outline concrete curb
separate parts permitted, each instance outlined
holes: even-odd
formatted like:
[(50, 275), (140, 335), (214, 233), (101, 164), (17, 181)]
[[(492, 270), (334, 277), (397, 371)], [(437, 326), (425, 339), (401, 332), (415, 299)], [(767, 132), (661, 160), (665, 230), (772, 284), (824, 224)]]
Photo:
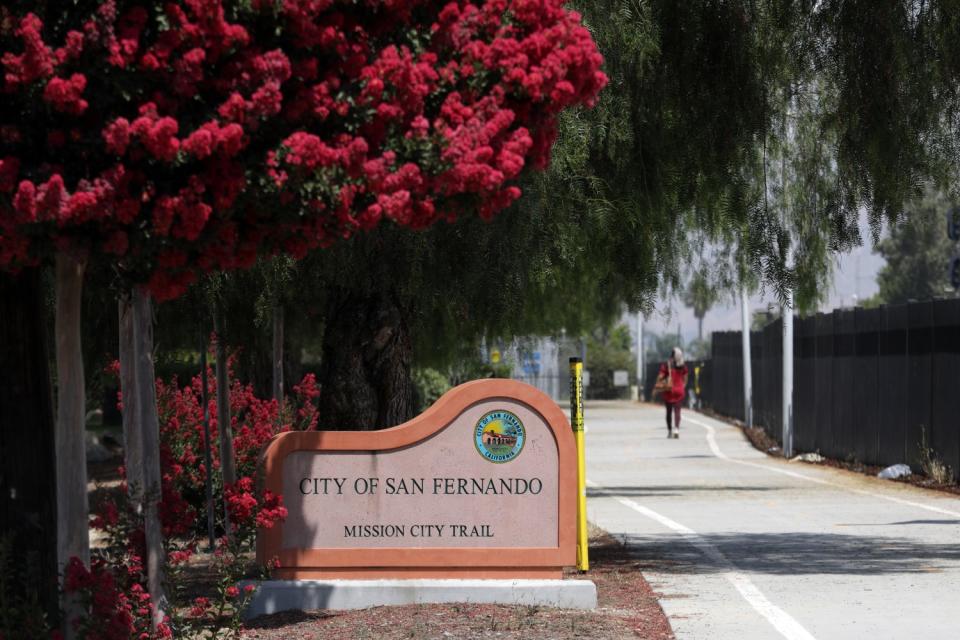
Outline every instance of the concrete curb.
[(596, 585), (590, 580), (422, 579), (406, 580), (275, 580), (261, 582), (243, 615), (247, 619), (288, 610), (345, 609), (358, 609), (376, 606), (436, 603), (458, 603), (531, 605), (575, 609), (594, 609), (597, 605)]

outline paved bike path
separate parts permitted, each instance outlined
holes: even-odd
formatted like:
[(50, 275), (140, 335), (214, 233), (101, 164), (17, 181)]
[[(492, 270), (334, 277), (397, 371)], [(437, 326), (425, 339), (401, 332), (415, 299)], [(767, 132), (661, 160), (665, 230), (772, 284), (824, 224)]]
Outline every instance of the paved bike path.
[(679, 639), (746, 639), (957, 638), (960, 628), (960, 498), (826, 468), (772, 459), (753, 449), (737, 428), (685, 409), (680, 440), (667, 440), (662, 407), (614, 402), (587, 405), (588, 519), (625, 541), (636, 555), (638, 567), (662, 596), (661, 603)]

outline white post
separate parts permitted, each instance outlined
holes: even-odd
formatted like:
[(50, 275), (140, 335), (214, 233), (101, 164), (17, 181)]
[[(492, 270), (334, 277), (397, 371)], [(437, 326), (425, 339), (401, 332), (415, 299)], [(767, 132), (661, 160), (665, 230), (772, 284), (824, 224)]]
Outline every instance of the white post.
[(745, 286), (741, 285), (740, 291), (742, 335), (743, 381), (744, 405), (744, 420), (747, 427), (753, 427), (752, 396), (752, 368), (750, 343), (751, 337), (751, 328), (749, 316), (748, 294)]
[(643, 336), (643, 315), (641, 311), (637, 311), (636, 316), (637, 347), (636, 362), (636, 377), (638, 389), (638, 399), (643, 399), (644, 389), (644, 359)]
[[(81, 343), (81, 306), (85, 261), (60, 251), (56, 256), (55, 279), (55, 315), (57, 390), (57, 413), (55, 429), (56, 460), (57, 534), (57, 560), (61, 571), (72, 557), (78, 557), (86, 567), (90, 564), (85, 427), (85, 384)], [(64, 601), (65, 617), (63, 628), (65, 638), (77, 637), (70, 620), (80, 614), (79, 604), (76, 600), (68, 598)]]
[(793, 294), (792, 289), (787, 289), (786, 304), (782, 306), (781, 312), (783, 332), (782, 359), (783, 365), (782, 426), (783, 451), (786, 458), (793, 458), (793, 413), (792, 409), (793, 389)]

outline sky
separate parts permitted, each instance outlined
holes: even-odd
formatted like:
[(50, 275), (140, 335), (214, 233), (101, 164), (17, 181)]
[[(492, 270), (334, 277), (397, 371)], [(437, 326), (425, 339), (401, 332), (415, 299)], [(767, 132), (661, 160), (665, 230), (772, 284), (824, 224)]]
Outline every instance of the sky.
[[(882, 258), (873, 252), (871, 236), (865, 213), (861, 213), (860, 223), (861, 236), (865, 244), (837, 257), (832, 283), (827, 301), (820, 306), (820, 311), (828, 311), (835, 308), (856, 306), (856, 300), (866, 298), (877, 292), (876, 275), (884, 263)], [(658, 300), (654, 312), (645, 318), (644, 330), (661, 334), (667, 331), (675, 334), (679, 326), (685, 343), (697, 336), (697, 322), (692, 310), (684, 307), (679, 300), (670, 301)], [(724, 299), (709, 310), (704, 319), (703, 331), (705, 336), (712, 331), (737, 330), (741, 328), (739, 301)], [(750, 299), (750, 312), (765, 310), (769, 304), (778, 306), (775, 294), (768, 290), (765, 295), (757, 294)], [(631, 331), (634, 331), (634, 322), (630, 322)]]

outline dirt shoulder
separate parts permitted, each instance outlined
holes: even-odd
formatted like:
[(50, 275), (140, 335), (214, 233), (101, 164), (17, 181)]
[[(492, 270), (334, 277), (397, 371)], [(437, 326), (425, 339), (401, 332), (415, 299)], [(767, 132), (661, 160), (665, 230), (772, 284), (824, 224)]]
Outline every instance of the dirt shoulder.
[[(382, 607), (353, 611), (286, 612), (249, 621), (243, 637), (267, 640), (294, 639), (326, 640), (355, 639), (453, 639), (549, 640), (641, 638), (647, 640), (672, 640), (674, 636), (655, 594), (642, 575), (628, 549), (604, 532), (594, 528), (591, 534), (591, 569), (583, 578), (593, 580), (597, 586), (599, 605), (593, 612), (530, 606), (474, 605), (459, 604)], [(580, 573), (569, 571), (566, 579), (581, 579)]]
[[(704, 411), (704, 413), (715, 419), (735, 426), (741, 430), (754, 448), (772, 457), (784, 458), (782, 450), (777, 441), (772, 438), (760, 427), (747, 427), (739, 421), (730, 419), (712, 412)], [(884, 467), (865, 464), (856, 460), (841, 460), (824, 457), (822, 460), (815, 461), (803, 460), (803, 463), (829, 467), (847, 471), (875, 478)], [(941, 483), (921, 473), (915, 473), (909, 476), (888, 481), (960, 496), (960, 485), (953, 483)]]

